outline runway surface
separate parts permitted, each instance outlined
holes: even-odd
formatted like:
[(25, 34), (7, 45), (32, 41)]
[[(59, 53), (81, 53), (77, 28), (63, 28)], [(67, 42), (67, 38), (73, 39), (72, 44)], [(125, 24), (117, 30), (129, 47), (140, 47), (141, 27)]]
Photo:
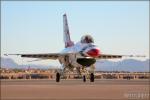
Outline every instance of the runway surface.
[(149, 81), (147, 80), (103, 80), (101, 79), (91, 83), (88, 79), (87, 82), (83, 82), (80, 79), (76, 80), (72, 79), (74, 80), (61, 80), (61, 82), (57, 83), (56, 84), (55, 80), (1, 80), (1, 100), (131, 100), (135, 99), (138, 100), (149, 100)]

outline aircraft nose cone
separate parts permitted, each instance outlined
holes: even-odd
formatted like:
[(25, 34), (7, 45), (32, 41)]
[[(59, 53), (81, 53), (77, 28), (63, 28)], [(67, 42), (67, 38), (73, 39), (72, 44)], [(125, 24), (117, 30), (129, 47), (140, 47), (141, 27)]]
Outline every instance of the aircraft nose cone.
[(100, 54), (100, 50), (96, 48), (90, 50), (86, 53), (90, 56), (93, 57), (98, 57)]

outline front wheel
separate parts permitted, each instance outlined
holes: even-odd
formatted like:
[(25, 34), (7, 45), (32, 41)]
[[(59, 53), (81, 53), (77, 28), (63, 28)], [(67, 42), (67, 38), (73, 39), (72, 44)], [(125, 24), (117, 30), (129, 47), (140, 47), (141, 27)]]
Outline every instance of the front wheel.
[(87, 76), (83, 75), (83, 82), (86, 82), (86, 77)]

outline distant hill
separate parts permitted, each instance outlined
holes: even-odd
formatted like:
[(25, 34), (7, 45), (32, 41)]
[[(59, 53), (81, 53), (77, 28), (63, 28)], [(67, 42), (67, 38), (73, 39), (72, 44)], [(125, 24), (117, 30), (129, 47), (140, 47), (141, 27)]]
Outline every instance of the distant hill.
[(148, 59), (144, 61), (137, 60), (133, 59), (126, 59), (121, 61), (115, 62), (114, 62), (106, 60), (101, 61), (97, 61), (96, 66), (96, 70), (107, 71), (123, 71), (138, 72), (149, 72), (149, 59)]
[(28, 67), (29, 65), (31, 69), (32, 68), (39, 68), (46, 69), (52, 67), (50, 66), (40, 65), (30, 64), (24, 65), (20, 65), (15, 62), (14, 61), (13, 59), (9, 58), (2, 58), (1, 56), (1, 67), (4, 68), (15, 68), (24, 69)]
[[(138, 72), (148, 72), (149, 70), (149, 62), (150, 60), (148, 59), (144, 61), (142, 61), (131, 59), (127, 59), (120, 61), (116, 62), (105, 60), (97, 61), (96, 64), (96, 70), (99, 71), (123, 71)], [(4, 68), (27, 68), (27, 66), (30, 66), (30, 68), (39, 68), (43, 69), (50, 68), (56, 68), (56, 65), (55, 67), (53, 66), (37, 65), (32, 64), (28, 65), (19, 65), (16, 63), (15, 63), (13, 59), (9, 58), (2, 58), (1, 56), (1, 67)]]
[(18, 64), (14, 62), (11, 58), (2, 58), (1, 56), (1, 67), (8, 68), (18, 68), (20, 66)]

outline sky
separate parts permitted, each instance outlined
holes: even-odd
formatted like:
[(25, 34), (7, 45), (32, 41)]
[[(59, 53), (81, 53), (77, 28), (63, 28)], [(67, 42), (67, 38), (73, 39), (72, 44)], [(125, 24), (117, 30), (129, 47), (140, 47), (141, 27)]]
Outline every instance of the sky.
[[(63, 21), (62, 16), (65, 12), (67, 14), (69, 27), (72, 41), (76, 42), (80, 41), (81, 36), (86, 34), (90, 34), (94, 38), (95, 44), (99, 46), (102, 53), (113, 54), (118, 54), (131, 55), (129, 54), (138, 55), (146, 55), (149, 59), (149, 2), (147, 1), (87, 1), (2, 1), (1, 4), (1, 55), (3, 58), (5, 53), (14, 53), (12, 54), (20, 53), (49, 53), (60, 52), (64, 48), (63, 37)], [(58, 65), (58, 61), (54, 61), (48, 60), (49, 61), (32, 62), (39, 64), (54, 64)], [(12, 57), (17, 63), (21, 64), (26, 63), (18, 57)]]

